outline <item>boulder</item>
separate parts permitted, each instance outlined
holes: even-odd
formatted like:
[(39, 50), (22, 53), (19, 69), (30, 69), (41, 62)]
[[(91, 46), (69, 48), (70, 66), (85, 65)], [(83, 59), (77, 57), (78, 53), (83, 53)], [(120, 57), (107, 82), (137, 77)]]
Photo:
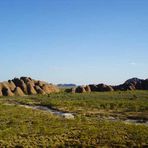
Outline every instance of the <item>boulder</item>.
[(35, 89), (38, 94), (46, 95), (44, 94), (46, 94), (39, 86), (35, 86)]
[(56, 86), (47, 84), (45, 84), (42, 86), (42, 90), (46, 93), (48, 94), (53, 93), (59, 92), (59, 90)]
[(22, 81), (27, 85), (29, 83), (33, 85), (31, 86), (35, 86), (35, 83), (36, 81), (29, 77), (21, 77), (20, 80)]
[(27, 83), (33, 80), (29, 77), (21, 77), (20, 80), (22, 80), (26, 83)]
[(93, 84), (90, 84), (89, 86), (92, 92), (93, 91), (97, 91), (97, 86)]
[(2, 84), (0, 82), (0, 97), (3, 96), (2, 89)]
[(82, 93), (94, 91), (114, 91), (114, 90), (111, 86), (103, 84), (99, 84), (97, 85), (86, 85), (85, 87), (83, 86), (79, 86), (75, 88), (73, 88), (73, 91), (71, 88), (71, 92), (76, 93)]
[(76, 89), (76, 93), (85, 93), (86, 91), (84, 87), (82, 86), (78, 86)]
[(126, 81), (126, 82), (120, 85), (118, 86), (120, 86), (119, 90), (137, 90), (135, 89), (139, 90), (143, 90), (144, 89), (143, 86), (144, 88), (143, 84), (144, 80), (143, 79), (133, 78)]
[(91, 92), (90, 86), (88, 85), (85, 86), (85, 91), (87, 92)]
[(38, 81), (34, 84), (40, 87), (44, 87), (42, 86), (47, 84), (47, 83), (43, 81)]
[(13, 81), (12, 80), (8, 80), (8, 85), (11, 91), (14, 91), (16, 87)]
[(136, 78), (133, 78), (128, 80), (123, 84), (125, 87), (126, 88), (130, 86), (132, 88), (134, 85), (135, 89), (139, 90), (143, 90), (144, 88), (144, 84), (145, 80)]
[(14, 91), (14, 94), (17, 96), (24, 96), (25, 95), (23, 91), (22, 91), (20, 87), (16, 87)]
[(138, 84), (137, 82), (135, 86), (137, 90), (142, 90), (143, 89), (142, 82), (138, 82)]
[(127, 85), (132, 83), (132, 84), (136, 85), (137, 83), (141, 83), (142, 79), (136, 78), (132, 78), (127, 80), (123, 83)]
[(0, 88), (0, 97), (3, 96), (2, 91)]
[(12, 92), (8, 86), (7, 84), (6, 86), (5, 82), (3, 85), (2, 83), (2, 94), (5, 96), (14, 96), (13, 92)]
[(76, 88), (74, 87), (72, 88), (71, 89), (71, 93), (76, 93)]
[(65, 92), (70, 93), (76, 93), (76, 88), (74, 86), (73, 88), (69, 88), (65, 89)]
[(113, 87), (109, 85), (106, 85), (105, 90), (106, 91), (114, 91)]
[(136, 88), (135, 87), (135, 83), (130, 83), (130, 84), (125, 86), (124, 90), (135, 90)]
[(97, 91), (102, 91), (100, 92), (107, 91), (114, 91), (114, 90), (111, 86), (103, 84), (98, 84), (97, 87)]
[(60, 91), (60, 89), (56, 86), (52, 84), (49, 84), (49, 88), (51, 88), (51, 90), (55, 93), (61, 92)]
[(50, 94), (52, 92), (48, 86), (49, 85), (44, 85), (43, 84), (42, 89), (45, 93)]
[(112, 86), (115, 91), (119, 91), (118, 90), (122, 91), (126, 91), (127, 90), (127, 86), (124, 84), (120, 84), (122, 85)]
[(28, 94), (27, 87), (27, 86), (23, 80), (23, 79), (14, 78), (12, 81), (13, 81), (16, 86), (16, 87), (20, 87), (25, 94)]
[(143, 90), (148, 90), (148, 79), (147, 79), (142, 82), (142, 86)]
[(15, 78), (12, 80), (13, 82), (16, 86), (16, 87), (20, 87), (21, 85), (21, 80), (19, 78)]
[(28, 93), (27, 85), (23, 82), (25, 81), (21, 80), (21, 84), (20, 87), (25, 94), (29, 94)]
[(37, 94), (36, 90), (35, 90), (33, 85), (31, 85), (33, 84), (28, 82), (27, 85), (27, 90), (29, 95), (33, 95)]

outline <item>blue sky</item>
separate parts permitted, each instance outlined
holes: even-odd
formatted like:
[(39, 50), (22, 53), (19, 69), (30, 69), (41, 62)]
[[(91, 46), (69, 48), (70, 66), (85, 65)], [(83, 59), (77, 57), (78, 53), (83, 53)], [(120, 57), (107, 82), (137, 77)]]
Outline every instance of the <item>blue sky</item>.
[(1, 68), (0, 81), (11, 79), (14, 77), (29, 76), (34, 78), (48, 81), (54, 83), (75, 83), (79, 84), (98, 83), (102, 83), (116, 84), (124, 82), (127, 79), (133, 77), (148, 78), (148, 57), (148, 1), (146, 0), (64, 0), (4, 0), (0, 2), (0, 60), (1, 58), (0, 66)]

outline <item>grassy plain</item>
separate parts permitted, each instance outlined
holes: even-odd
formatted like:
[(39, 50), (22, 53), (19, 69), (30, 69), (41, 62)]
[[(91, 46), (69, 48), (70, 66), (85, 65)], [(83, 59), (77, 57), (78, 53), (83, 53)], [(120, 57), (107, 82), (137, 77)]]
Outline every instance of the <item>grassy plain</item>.
[[(143, 124), (128, 124), (122, 121), (129, 118), (147, 120), (148, 118), (148, 91), (126, 91), (124, 92), (119, 91), (115, 92), (99, 92), (93, 93), (75, 94), (65, 93), (63, 92), (55, 94), (51, 94), (47, 96), (36, 96), (14, 97), (4, 97), (0, 98), (0, 147), (34, 147), (101, 147), (107, 148), (110, 147), (148, 147), (148, 126)], [(68, 120), (63, 118), (59, 116), (53, 115), (47, 112), (43, 111), (29, 109), (21, 107), (17, 104), (18, 102), (22, 104), (37, 105), (41, 105), (54, 108), (66, 112), (72, 112), (75, 116), (75, 120)], [(109, 120), (111, 116), (117, 120)], [(12, 103), (17, 105), (7, 105)]]

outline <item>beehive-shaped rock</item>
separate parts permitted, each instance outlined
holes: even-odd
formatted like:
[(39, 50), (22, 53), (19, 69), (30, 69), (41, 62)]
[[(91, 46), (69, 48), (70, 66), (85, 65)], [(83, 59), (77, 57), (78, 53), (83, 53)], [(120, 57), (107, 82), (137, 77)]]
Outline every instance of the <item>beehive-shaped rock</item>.
[(14, 91), (14, 94), (17, 96), (24, 96), (25, 95), (23, 91), (22, 91), (20, 87), (16, 87)]

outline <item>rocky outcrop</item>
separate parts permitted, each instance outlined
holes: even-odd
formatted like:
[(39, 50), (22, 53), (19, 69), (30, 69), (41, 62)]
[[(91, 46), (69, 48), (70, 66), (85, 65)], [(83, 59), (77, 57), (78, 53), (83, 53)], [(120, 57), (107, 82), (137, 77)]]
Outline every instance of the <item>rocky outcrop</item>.
[(27, 84), (27, 90), (29, 95), (36, 95), (37, 93), (35, 89), (34, 88), (34, 84), (29, 82)]
[(44, 87), (42, 86), (47, 84), (47, 83), (43, 81), (38, 81), (34, 84), (40, 87)]
[(85, 88), (86, 93), (87, 92), (91, 92), (91, 89), (89, 85), (86, 85)]
[(2, 84), (0, 82), (0, 97), (3, 96), (2, 89)]
[(8, 80), (8, 85), (11, 91), (15, 91), (14, 90), (16, 87), (12, 80)]
[(3, 96), (2, 91), (0, 88), (0, 97)]
[(143, 84), (141, 85), (143, 85), (143, 89), (146, 90), (148, 90), (148, 80), (147, 78), (144, 82), (143, 80)]
[(97, 86), (94, 84), (90, 84), (89, 86), (91, 91), (98, 91)]
[(25, 94), (28, 94), (27, 85), (28, 82), (23, 80), (24, 79), (19, 78), (21, 79), (15, 78), (11, 81), (13, 81), (16, 87), (20, 87)]
[(74, 88), (69, 88), (65, 89), (65, 92), (70, 93), (76, 93), (76, 87), (72, 87)]
[(59, 92), (60, 91), (59, 88), (54, 85), (46, 83), (47, 82), (31, 79), (33, 78), (25, 77), (21, 77), (20, 79), (18, 78), (14, 78), (13, 80), (9, 80), (6, 82), (1, 82), (0, 85), (0, 96), (12, 96), (16, 95), (16, 96), (33, 95), (40, 94), (44, 95), (56, 92)]
[(20, 80), (23, 80), (26, 85), (28, 82), (32, 82), (32, 78), (28, 77), (21, 77)]
[(81, 86), (69, 88), (64, 91), (69, 93), (71, 92), (72, 93), (80, 93), (91, 92), (91, 90), (89, 86), (88, 85), (86, 86)]
[(148, 90), (148, 79), (142, 80), (144, 79), (133, 78), (131, 79), (130, 79), (126, 81), (122, 84), (115, 86), (108, 85), (104, 84), (97, 84), (99, 85), (92, 84), (85, 86), (80, 86), (70, 89), (66, 90), (66, 92), (78, 93), (91, 92), (99, 92), (114, 91), (120, 91), (135, 90)]
[(131, 78), (133, 79), (130, 79), (126, 81), (122, 84), (120, 85), (114, 86), (112, 87), (116, 90), (126, 91), (127, 90), (148, 90), (148, 79), (144, 79), (146, 80), (135, 78)]
[(97, 91), (102, 91), (100, 92), (107, 91), (114, 91), (114, 90), (111, 86), (103, 84), (98, 84), (97, 87)]
[(77, 93), (85, 93), (86, 91), (84, 86), (78, 86), (75, 91)]
[(42, 89), (45, 93), (49, 94), (53, 92), (55, 93), (59, 92), (59, 89), (56, 87), (50, 84), (48, 85), (49, 84), (45, 84), (41, 87)]
[(41, 87), (36, 85), (35, 88), (36, 92), (39, 94), (45, 95), (46, 94), (45, 91), (40, 88)]
[(97, 92), (110, 91), (114, 91), (114, 90), (111, 86), (103, 84), (100, 84), (96, 85), (90, 84), (92, 85), (80, 86), (70, 89), (66, 89), (66, 92), (78, 93), (93, 92)]
[(20, 87), (16, 87), (14, 91), (14, 94), (17, 96), (24, 96), (25, 95), (23, 91), (22, 91)]
[(70, 92), (75, 93), (76, 93), (76, 88), (74, 88), (76, 87), (72, 88)]
[(1, 89), (2, 95), (7, 96), (14, 96), (14, 95), (9, 86), (7, 82), (3, 82), (2, 84), (1, 82)]

